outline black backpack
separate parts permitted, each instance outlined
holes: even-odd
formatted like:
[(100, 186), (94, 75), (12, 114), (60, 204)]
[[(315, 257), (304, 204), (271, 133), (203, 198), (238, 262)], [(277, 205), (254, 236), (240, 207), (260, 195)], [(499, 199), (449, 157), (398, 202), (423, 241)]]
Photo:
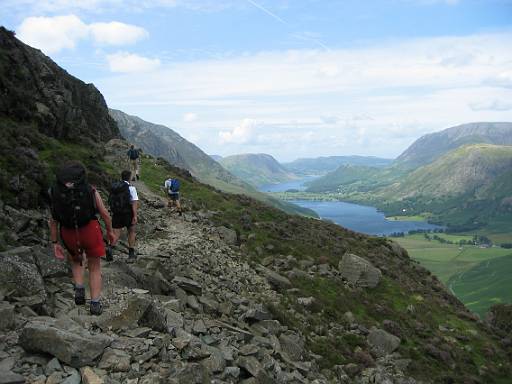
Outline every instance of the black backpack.
[(79, 228), (89, 223), (92, 219), (96, 219), (97, 209), (94, 194), (94, 190), (87, 181), (86, 174), (84, 167), (78, 164), (66, 167), (59, 170), (56, 175), (57, 180), (55, 185), (50, 189), (51, 205), (51, 210), (53, 218), (59, 222), (63, 227), (70, 228)]
[(132, 212), (131, 201), (131, 196), (129, 188), (129, 184), (124, 181), (117, 181), (112, 184), (108, 201), (109, 202), (110, 210), (113, 214), (127, 214)]
[(135, 160), (139, 158), (139, 154), (137, 150), (135, 149), (129, 149), (128, 154), (128, 155), (131, 160)]

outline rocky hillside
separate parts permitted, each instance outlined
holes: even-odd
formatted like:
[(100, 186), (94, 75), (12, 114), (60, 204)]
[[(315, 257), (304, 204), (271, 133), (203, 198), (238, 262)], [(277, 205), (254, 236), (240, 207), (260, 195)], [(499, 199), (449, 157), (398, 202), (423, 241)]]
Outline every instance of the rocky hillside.
[(241, 154), (225, 157), (218, 160), (221, 165), (233, 174), (245, 181), (256, 187), (267, 184), (274, 184), (289, 181), (298, 177), (288, 171), (275, 159), (271, 155), (265, 154)]
[[(93, 181), (100, 183), (103, 179), (100, 163), (103, 149), (102, 143), (119, 136), (119, 131), (114, 121), (109, 116), (103, 96), (92, 84), (86, 84), (70, 75), (42, 53), (24, 44), (15, 38), (12, 32), (0, 26), (0, 118), (0, 129), (2, 133), (0, 144), (0, 199), (28, 208), (40, 205), (50, 177), (49, 167), (70, 157), (83, 155), (83, 160), (91, 167)], [(69, 143), (68, 147), (64, 148), (61, 143)]]
[(329, 157), (307, 158), (301, 158), (289, 163), (284, 163), (283, 166), (290, 171), (298, 175), (322, 175), (335, 170), (339, 167), (345, 165), (376, 167), (384, 167), (391, 164), (392, 160), (370, 156), (327, 156)]
[(161, 157), (176, 166), (187, 170), (200, 181), (226, 192), (247, 195), (284, 210), (290, 213), (303, 214), (314, 217), (317, 215), (312, 211), (303, 209), (295, 205), (280, 201), (258, 191), (241, 179), (227, 171), (217, 162), (199, 148), (186, 140), (168, 127), (151, 123), (117, 110), (109, 109), (110, 114), (117, 123), (123, 137), (145, 152), (156, 157)]
[[(136, 183), (141, 199), (138, 233), (138, 261), (127, 265), (123, 241), (114, 251), (115, 262), (103, 264), (105, 312), (100, 317), (91, 317), (85, 307), (75, 307), (69, 267), (51, 256), (47, 223), (48, 209), (20, 198), (26, 189), (10, 189), (36, 168), (49, 180), (53, 168), (69, 157), (85, 161), (104, 198), (107, 185), (125, 166), (126, 141), (118, 139), (85, 147), (89, 136), (71, 141), (39, 132), (37, 118), (20, 120), (9, 111), (3, 116), (28, 137), (13, 136), (10, 150), (4, 147), (0, 165), (1, 174), (14, 173), (15, 182), (6, 184), (0, 202), (0, 383), (100, 383), (109, 384), (198, 383), (326, 383), (505, 383), (512, 376), (510, 335), (503, 309), (494, 312), (489, 323), (478, 320), (427, 271), (412, 261), (401, 247), (387, 239), (364, 236), (323, 221), (291, 215), (244, 195), (228, 194), (196, 180), (188, 171), (169, 165), (164, 159), (143, 155), (141, 180)], [(162, 179), (170, 175), (182, 179), (184, 216), (176, 216), (166, 208), (160, 188)], [(29, 153), (27, 161), (5, 163), (4, 154), (21, 159), (20, 153)], [(88, 115), (78, 104), (71, 104), (77, 114)], [(97, 116), (107, 116), (107, 110), (98, 107)], [(12, 35), (7, 34), (10, 44), (19, 44)], [(21, 46), (28, 54), (40, 55), (25, 46)], [(106, 117), (104, 130), (108, 132), (111, 122)], [(17, 149), (17, 142), (23, 143), (23, 150)]]
[(495, 123), (487, 122), (473, 123), (465, 124), (449, 128), (439, 132), (429, 134), (422, 137), (417, 140), (393, 162), (393, 166), (409, 169), (428, 164), (450, 151), (466, 144), (472, 144), (485, 143), (499, 145), (512, 145), (512, 123), (508, 122), (499, 122)]

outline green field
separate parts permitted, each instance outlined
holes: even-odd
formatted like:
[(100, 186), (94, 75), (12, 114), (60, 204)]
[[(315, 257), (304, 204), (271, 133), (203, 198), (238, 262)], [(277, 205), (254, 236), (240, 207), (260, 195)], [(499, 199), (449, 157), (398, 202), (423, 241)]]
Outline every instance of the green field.
[[(482, 316), (493, 303), (500, 302), (512, 302), (512, 279), (507, 277), (512, 271), (512, 250), (497, 247), (487, 248), (480, 248), (476, 246), (459, 246), (455, 244), (443, 244), (434, 240), (426, 240), (422, 234), (415, 234), (400, 238), (392, 238), (409, 251), (410, 256), (433, 273), (463, 302), (472, 310)], [(467, 235), (458, 235), (436, 234), (455, 243), (460, 240), (470, 240), (473, 236)]]
[(421, 215), (416, 215), (414, 216), (392, 216), (386, 217), (387, 220), (392, 221), (425, 221), (426, 219), (427, 218)]

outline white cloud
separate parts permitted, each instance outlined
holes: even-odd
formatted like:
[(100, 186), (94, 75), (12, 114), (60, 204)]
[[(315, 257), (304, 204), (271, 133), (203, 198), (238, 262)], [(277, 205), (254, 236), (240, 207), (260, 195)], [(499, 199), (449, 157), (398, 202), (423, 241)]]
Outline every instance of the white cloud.
[(87, 38), (89, 31), (88, 26), (81, 21), (76, 15), (67, 15), (65, 16), (58, 16), (50, 18), (46, 17), (30, 17), (25, 19), (19, 27), (17, 31), (17, 37), (27, 44), (40, 49), (47, 53), (54, 53), (64, 49), (73, 49), (79, 40)]
[(23, 20), (17, 31), (17, 35), (21, 40), (27, 44), (40, 49), (49, 54), (58, 52), (64, 49), (73, 49), (79, 41), (89, 39), (98, 44), (111, 45), (122, 45), (131, 44), (149, 36), (148, 32), (144, 29), (140, 27), (119, 22), (99, 23), (86, 24), (80, 18), (75, 15), (63, 15), (65, 16), (43, 17), (29, 17)]
[(90, 24), (89, 28), (94, 40), (99, 43), (110, 45), (123, 45), (132, 44), (140, 40), (148, 37), (149, 33), (144, 28), (119, 22), (111, 22), (107, 23), (96, 23)]
[(112, 72), (128, 73), (133, 73), (148, 72), (153, 71), (159, 67), (161, 63), (158, 59), (152, 59), (126, 52), (118, 52), (113, 54), (107, 55), (107, 59), (109, 67)]
[(230, 143), (241, 144), (246, 144), (254, 140), (255, 136), (256, 130), (258, 123), (251, 119), (245, 118), (241, 123), (241, 124), (235, 127), (230, 131), (220, 131), (219, 134), (220, 144), (226, 144)]
[(492, 101), (487, 101), (471, 103), (469, 105), (472, 110), (477, 111), (507, 111), (512, 110), (512, 102), (509, 102), (501, 100), (490, 100)]
[(187, 122), (185, 123), (196, 121), (198, 117), (196, 113), (194, 113), (188, 112), (190, 113), (185, 113), (183, 116), (183, 122)]
[[(510, 70), (512, 32), (460, 37), (441, 37), (392, 41), (353, 49), (275, 51), (210, 60), (174, 62), (171, 66), (162, 66), (152, 73), (120, 76), (97, 82), (110, 105), (130, 111), (146, 108), (157, 121), (168, 121), (179, 130), (181, 125), (185, 129), (183, 117), (190, 109), (199, 114), (204, 124), (200, 144), (207, 152), (225, 154), (224, 146), (233, 150), (267, 152), (273, 150), (276, 155), (287, 158), (319, 154), (370, 154), (384, 156), (395, 156), (420, 135), (470, 121), (511, 121), (512, 113), (501, 104), (494, 105), (494, 110), (479, 108), (484, 100), (512, 100), (512, 78)], [(301, 140), (308, 137), (305, 132), (314, 132), (314, 139), (309, 145)], [(211, 140), (216, 135), (220, 140)]]

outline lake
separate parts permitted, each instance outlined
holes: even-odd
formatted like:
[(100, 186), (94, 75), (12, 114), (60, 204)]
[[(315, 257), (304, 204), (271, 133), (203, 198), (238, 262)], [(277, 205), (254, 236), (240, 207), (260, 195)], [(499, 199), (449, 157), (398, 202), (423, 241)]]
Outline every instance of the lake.
[[(407, 233), (414, 230), (430, 230), (442, 228), (442, 227), (423, 221), (396, 221), (386, 220), (385, 215), (374, 207), (338, 201), (293, 200), (288, 202), (313, 210), (323, 219), (329, 220), (349, 229), (359, 232), (371, 235), (388, 235), (399, 232)], [(259, 187), (260, 191), (267, 192), (282, 192), (290, 189), (305, 190), (304, 182), (315, 179), (312, 177), (308, 177), (310, 178), (289, 182)]]

